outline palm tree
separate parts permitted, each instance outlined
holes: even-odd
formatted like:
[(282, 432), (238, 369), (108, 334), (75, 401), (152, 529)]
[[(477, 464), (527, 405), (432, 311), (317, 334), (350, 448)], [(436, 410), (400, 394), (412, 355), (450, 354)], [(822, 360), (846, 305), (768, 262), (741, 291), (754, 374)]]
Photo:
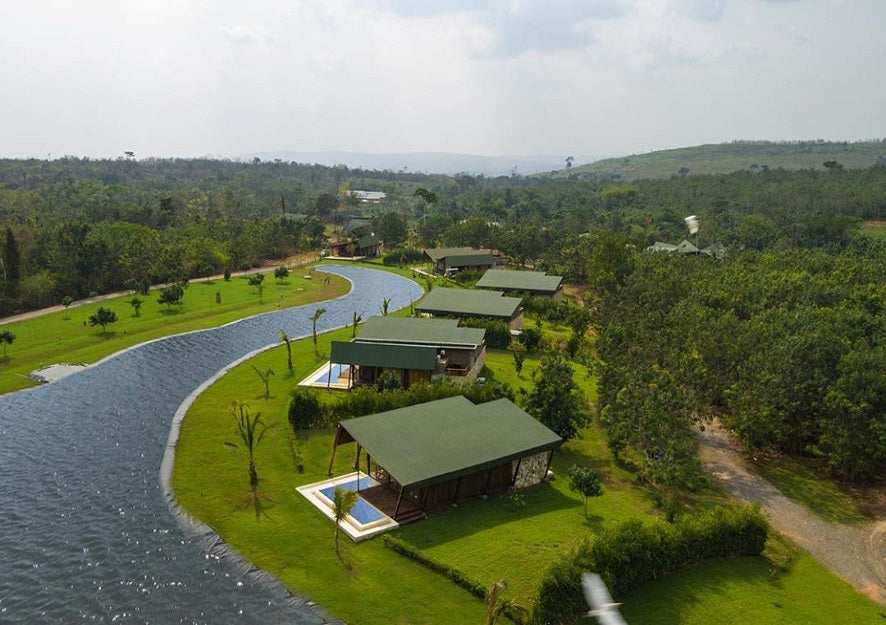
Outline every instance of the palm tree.
[(356, 329), (358, 325), (362, 320), (362, 316), (355, 311), (353, 315), (352, 334), (352, 338), (355, 338), (356, 334)]
[(334, 541), (336, 554), (339, 554), (339, 531), (341, 522), (344, 520), (356, 504), (359, 498), (357, 492), (352, 490), (335, 487), (334, 491), (333, 504), (335, 527)]
[(282, 328), (279, 331), (280, 340), (285, 343), (287, 351), (287, 364), (289, 371), (293, 370), (292, 358), (291, 349), (290, 339), (287, 334)]
[(271, 377), (275, 375), (273, 370), (269, 368), (263, 371), (254, 365), (251, 365), (257, 374), (261, 379), (265, 387), (265, 398), (269, 397), (269, 382)]
[(517, 623), (522, 623), (527, 613), (527, 611), (525, 607), (516, 603), (509, 599), (504, 599), (500, 596), (507, 588), (507, 582), (503, 579), (499, 579), (491, 588), (487, 596), (487, 616), (486, 625), (494, 625), (498, 618), (502, 614), (507, 612), (509, 617)]
[(323, 308), (317, 308), (311, 318), (312, 324), (312, 335), (314, 348), (315, 352), (315, 356), (319, 356), (317, 345), (317, 320), (327, 311)]
[(388, 309), (391, 302), (391, 298), (383, 298), (382, 309), (382, 315), (387, 317), (388, 313)]
[[(251, 491), (256, 492), (258, 480), (254, 457), (255, 449), (263, 438), (269, 427), (261, 422), (261, 413), (257, 413), (253, 418), (249, 413), (248, 404), (234, 400), (232, 404), (232, 413), (237, 424), (237, 431), (247, 451), (249, 462), (249, 474)], [(225, 443), (236, 448), (238, 446), (232, 443)]]

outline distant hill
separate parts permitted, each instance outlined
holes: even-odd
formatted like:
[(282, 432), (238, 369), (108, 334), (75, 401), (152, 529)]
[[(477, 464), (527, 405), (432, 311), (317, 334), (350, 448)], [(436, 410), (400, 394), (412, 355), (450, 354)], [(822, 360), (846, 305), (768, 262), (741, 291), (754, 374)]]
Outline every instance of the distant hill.
[(835, 142), (813, 141), (784, 142), (744, 141), (712, 145), (703, 145), (600, 160), (551, 173), (551, 177), (577, 177), (581, 179), (614, 179), (629, 180), (667, 178), (681, 175), (729, 173), (741, 170), (758, 171), (765, 168), (794, 170), (805, 169), (824, 169), (826, 161), (833, 167), (852, 169), (866, 168), (878, 163), (886, 164), (886, 140), (867, 142)]
[[(282, 151), (278, 152), (258, 152), (241, 157), (247, 161), (256, 158), (266, 161), (278, 159), (288, 162), (334, 166), (342, 164), (351, 169), (358, 169), (414, 173), (463, 174), (492, 176), (527, 175), (558, 170), (565, 165), (565, 156), (541, 155), (520, 155), (486, 156), (435, 152), (378, 154), (349, 152), (311, 152)], [(580, 162), (587, 162), (597, 159), (599, 156), (575, 157)]]

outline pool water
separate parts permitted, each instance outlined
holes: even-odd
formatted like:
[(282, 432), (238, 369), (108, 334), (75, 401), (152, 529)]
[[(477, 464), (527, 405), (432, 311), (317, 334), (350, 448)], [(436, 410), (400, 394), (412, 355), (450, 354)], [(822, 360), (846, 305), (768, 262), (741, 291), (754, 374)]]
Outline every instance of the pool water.
[[(357, 502), (351, 510), (349, 514), (359, 523), (365, 525), (386, 518), (386, 516), (362, 498), (358, 498)], [(357, 480), (330, 486), (317, 491), (329, 502), (330, 507), (334, 499), (334, 491), (336, 487), (346, 490), (357, 491)], [(378, 485), (378, 482), (370, 478), (364, 478), (359, 481), (360, 488), (367, 488)]]
[(347, 364), (331, 364), (331, 377), (329, 374), (329, 369), (323, 371), (314, 381), (314, 383), (325, 383), (328, 381), (336, 382), (339, 378), (347, 372), (349, 365)]

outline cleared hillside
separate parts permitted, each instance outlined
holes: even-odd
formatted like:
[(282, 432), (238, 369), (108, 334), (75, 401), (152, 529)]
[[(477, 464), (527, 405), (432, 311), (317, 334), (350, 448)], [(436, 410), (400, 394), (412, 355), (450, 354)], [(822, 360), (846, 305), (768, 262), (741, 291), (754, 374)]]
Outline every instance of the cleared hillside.
[(596, 180), (603, 179), (630, 180), (667, 178), (681, 175), (729, 173), (741, 170), (757, 171), (764, 168), (793, 170), (806, 169), (825, 169), (825, 164), (848, 169), (863, 169), (879, 163), (886, 164), (886, 139), (872, 142), (829, 142), (819, 141), (797, 142), (769, 142), (743, 141), (712, 145), (705, 145), (659, 151), (625, 157), (607, 159), (554, 172), (549, 176)]

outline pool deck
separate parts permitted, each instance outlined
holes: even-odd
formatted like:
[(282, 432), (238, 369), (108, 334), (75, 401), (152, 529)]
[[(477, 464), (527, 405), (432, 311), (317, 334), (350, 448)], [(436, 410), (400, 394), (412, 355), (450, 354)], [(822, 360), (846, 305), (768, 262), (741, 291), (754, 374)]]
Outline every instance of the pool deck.
[(349, 382), (347, 374), (341, 376), (333, 379), (327, 383), (327, 377), (330, 370), (336, 363), (327, 362), (298, 383), (299, 386), (306, 386), (320, 388), (332, 388), (346, 390), (349, 388)]
[[(334, 513), (331, 505), (320, 491), (325, 488), (358, 480), (372, 480), (363, 472), (354, 472), (349, 474), (298, 487), (296, 490), (334, 523)], [(346, 534), (356, 543), (370, 538), (378, 534), (398, 528), (399, 524), (390, 517), (379, 511), (380, 519), (366, 523), (362, 523), (350, 515), (346, 519), (341, 526), (342, 531)]]

